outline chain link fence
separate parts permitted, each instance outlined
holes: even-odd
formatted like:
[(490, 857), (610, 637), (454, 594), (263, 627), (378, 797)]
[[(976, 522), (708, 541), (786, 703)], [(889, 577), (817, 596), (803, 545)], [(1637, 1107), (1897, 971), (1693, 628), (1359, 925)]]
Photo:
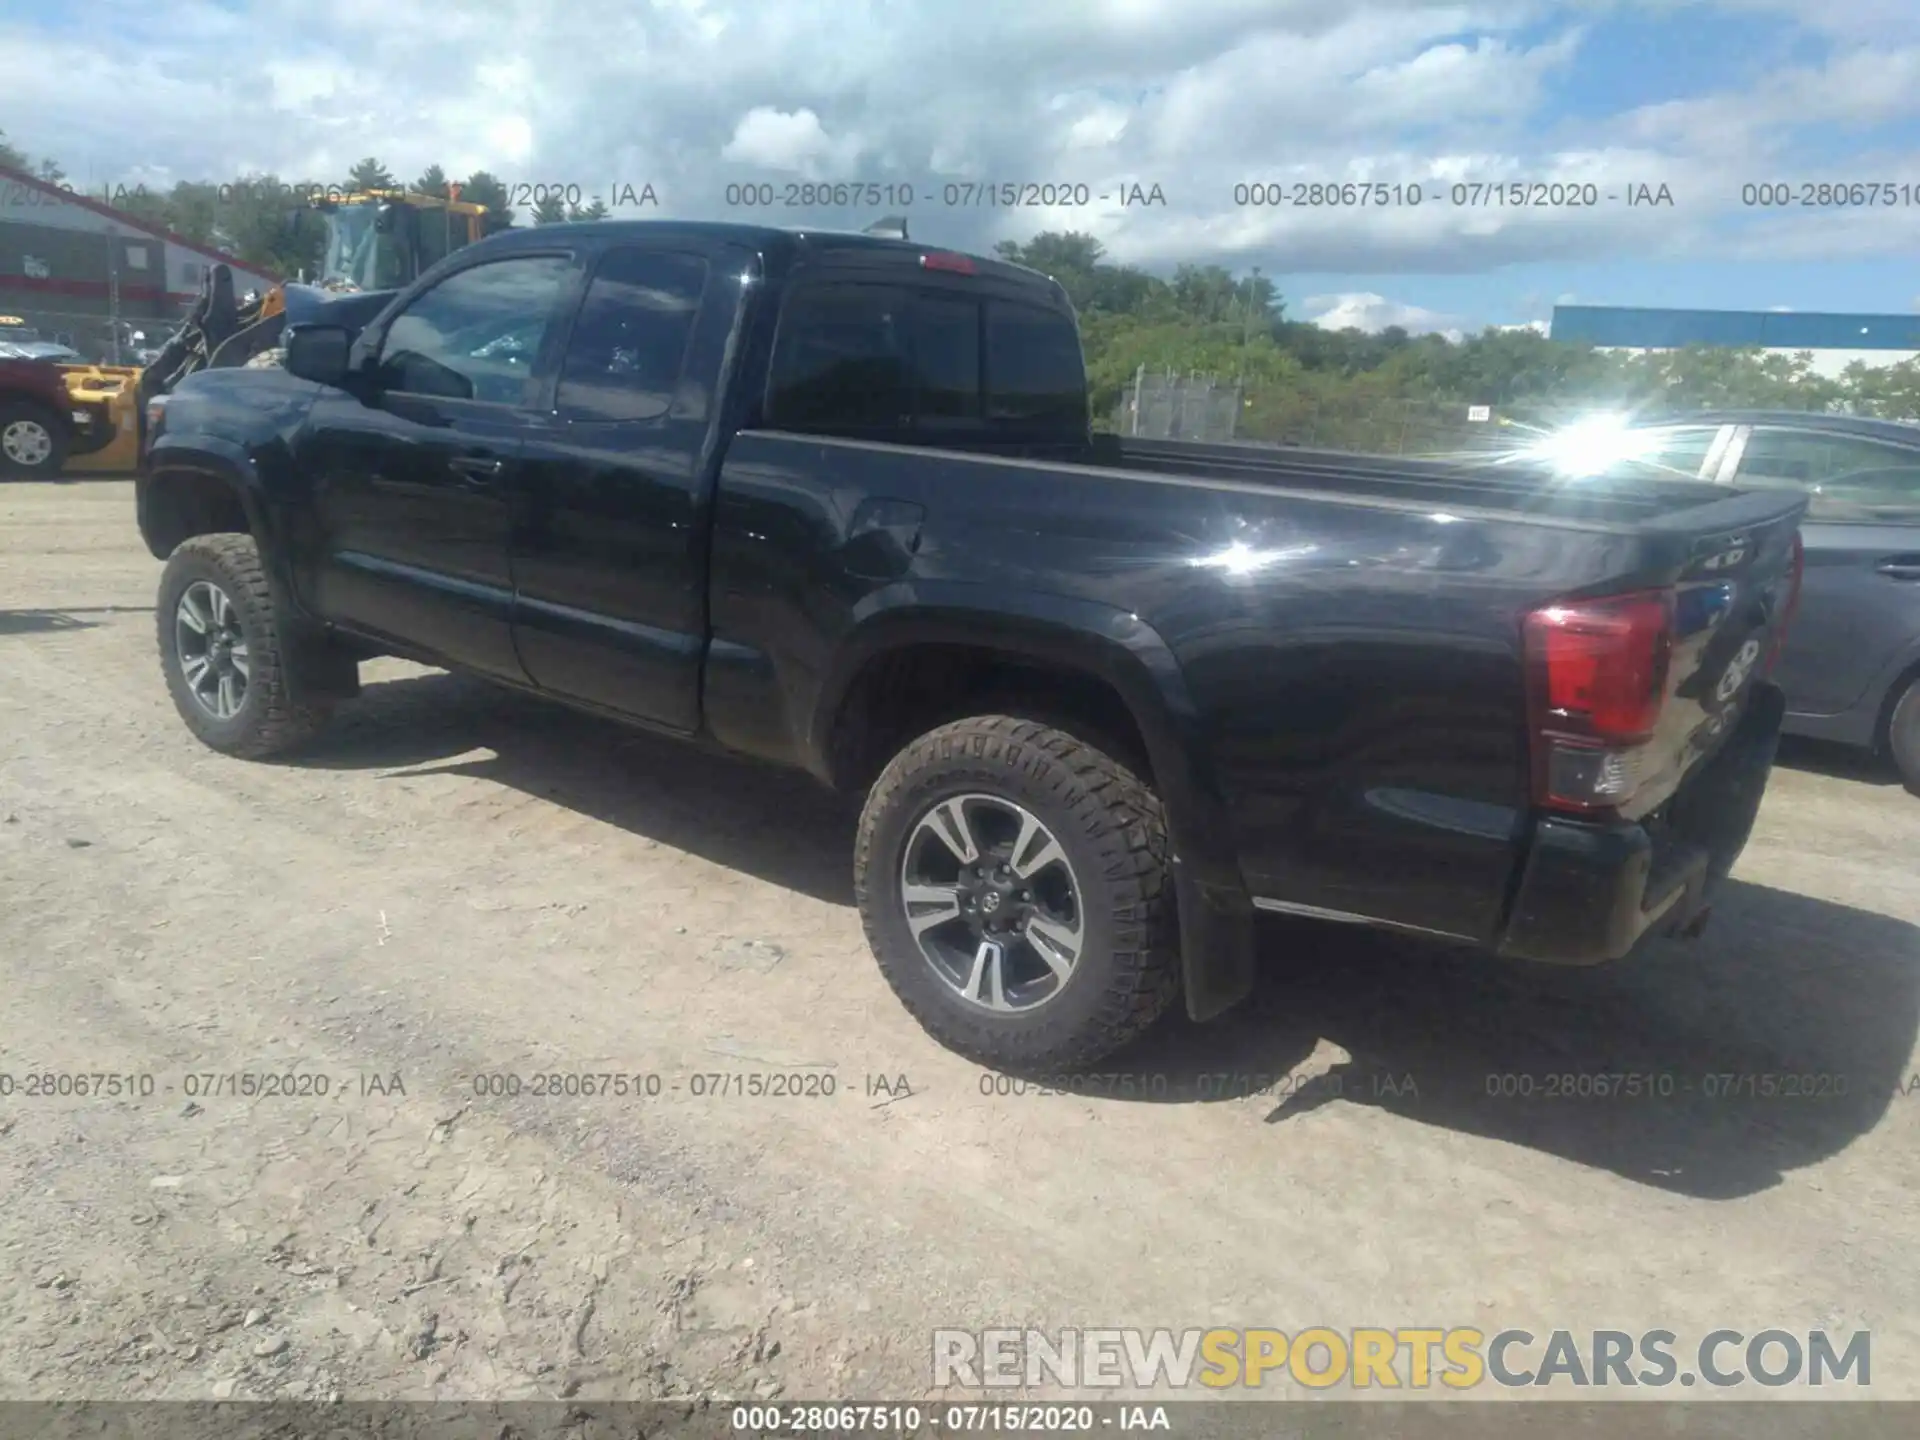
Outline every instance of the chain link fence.
[(1175, 439), (1217, 443), (1238, 439), (1240, 417), (1245, 401), (1245, 386), (1238, 381), (1224, 381), (1208, 376), (1149, 373), (1143, 369), (1132, 384), (1125, 386), (1114, 419), (1114, 428), (1119, 434), (1154, 439)]
[(1509, 412), (1446, 399), (1390, 400), (1361, 396), (1330, 398), (1203, 376), (1144, 373), (1125, 387), (1113, 417), (1113, 429), (1121, 435), (1218, 443), (1230, 441), (1396, 456), (1472, 456), (1511, 449), (1529, 433), (1544, 433), (1583, 414), (1579, 407), (1533, 407)]
[[(158, 348), (179, 325), (178, 318), (138, 317), (121, 320), (117, 333), (113, 321), (97, 309), (55, 305), (16, 306), (10, 301), (0, 301), (0, 310), (24, 322), (21, 329), (36, 332), (42, 341), (63, 344), (81, 353), (89, 361), (112, 364), (135, 363), (133, 358), (141, 348)], [(135, 339), (136, 331), (144, 338)]]

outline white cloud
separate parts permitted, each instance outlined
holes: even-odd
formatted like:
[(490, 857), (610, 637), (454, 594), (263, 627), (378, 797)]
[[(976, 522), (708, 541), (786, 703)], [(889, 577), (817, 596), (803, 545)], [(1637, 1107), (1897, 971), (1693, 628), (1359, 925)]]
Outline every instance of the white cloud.
[(1444, 314), (1368, 292), (1310, 296), (1302, 303), (1313, 324), (1329, 330), (1355, 329), (1371, 334), (1396, 326), (1414, 334), (1437, 333), (1457, 342), (1465, 334), (1461, 317)]
[[(1719, 93), (1647, 104), (1622, 118), (1621, 132), (1635, 142), (1657, 147), (1690, 149), (1702, 157), (1721, 160), (1733, 166), (1726, 178), (1735, 182), (1774, 180), (1770, 161), (1793, 157), (1796, 134), (1817, 126), (1868, 128), (1920, 116), (1920, 44), (1894, 45), (1883, 36), (1878, 44), (1839, 49), (1823, 63), (1782, 68), (1765, 76), (1763, 83), (1738, 86)], [(1786, 179), (1831, 180), (1831, 175), (1801, 173), (1803, 165)], [(1843, 180), (1859, 178), (1850, 164)]]
[[(1115, 145), (1126, 136), (1133, 113), (1129, 107), (1105, 102), (1096, 102), (1077, 109), (1066, 127), (1064, 148), (1069, 151), (1095, 151)], [(1071, 102), (1062, 96), (1053, 109), (1066, 110)]]
[(720, 159), (780, 172), (809, 173), (849, 148), (833, 141), (811, 108), (788, 113), (769, 106), (756, 106), (741, 118), (720, 154)]
[(272, 102), (275, 109), (298, 112), (346, 91), (351, 83), (350, 74), (340, 66), (326, 61), (292, 62), (268, 60), (263, 68), (272, 89)]
[(499, 163), (503, 165), (524, 165), (535, 149), (535, 136), (531, 125), (524, 117), (508, 115), (492, 122), (487, 127), (485, 135), (492, 152), (500, 157)]
[[(401, 0), (331, 0), (319, 26), (307, 1), (105, 0), (86, 32), (16, 17), (0, 19), (0, 81), (12, 143), (53, 156), (90, 188), (132, 177), (224, 179), (263, 168), (290, 180), (333, 180), (370, 153), (406, 178), (437, 162), (456, 175), (484, 166), (512, 182), (576, 184), (587, 194), (652, 184), (667, 215), (868, 223), (878, 212), (745, 215), (722, 206), (729, 182), (783, 177), (904, 182), (915, 187), (915, 233), (973, 249), (1049, 227), (1091, 231), (1127, 262), (1260, 264), (1285, 287), (1288, 274), (1467, 273), (1527, 262), (1912, 254), (1920, 245), (1920, 207), (1778, 213), (1742, 207), (1738, 181), (1774, 175), (1820, 179), (1832, 166), (1785, 163), (1816, 130), (1878, 125), (1920, 112), (1920, 7), (1909, 0), (1827, 0), (1817, 16), (1786, 0), (1722, 0), (1728, 26), (1750, 11), (1793, 16), (1833, 38), (1827, 59), (1765, 73), (1705, 67), (1689, 94), (1618, 116), (1563, 120), (1554, 89), (1583, 62), (1588, 16), (1672, 4), (1672, 0), (823, 0)], [(947, 208), (943, 185), (963, 179), (1085, 184), (1088, 206)], [(1592, 186), (1594, 205), (1454, 202), (1490, 181)], [(1113, 198), (1125, 182), (1162, 186), (1166, 208), (1125, 209)], [(1843, 174), (1910, 175), (1898, 150), (1846, 164)], [(1626, 205), (1632, 187), (1666, 184), (1672, 208)], [(1236, 185), (1276, 183), (1281, 204), (1236, 203)]]

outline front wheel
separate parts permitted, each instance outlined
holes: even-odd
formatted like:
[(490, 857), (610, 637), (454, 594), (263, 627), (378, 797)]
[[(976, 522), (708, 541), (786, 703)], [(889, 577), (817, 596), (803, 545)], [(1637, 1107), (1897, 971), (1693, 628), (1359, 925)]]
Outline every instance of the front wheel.
[(1036, 721), (994, 714), (970, 718), (935, 729), (902, 749), (874, 784), (862, 814), (856, 850), (856, 894), (868, 940), (888, 983), (911, 1014), (941, 1043), (970, 1058), (1015, 1071), (1073, 1067), (1101, 1059), (1145, 1031), (1166, 1011), (1179, 988), (1166, 821), (1158, 798), (1129, 768), (1084, 740)]
[(289, 692), (292, 661), (256, 544), (251, 535), (222, 533), (195, 537), (182, 543), (169, 558), (161, 579), (156, 614), (158, 643), (164, 675), (177, 711), (197, 737), (214, 750), (245, 758), (263, 758), (295, 749), (323, 728), (330, 710), (324, 702), (296, 703)]
[(41, 406), (27, 402), (0, 403), (0, 470), (24, 478), (47, 478), (58, 474), (64, 466), (68, 449), (68, 437), (64, 424)]

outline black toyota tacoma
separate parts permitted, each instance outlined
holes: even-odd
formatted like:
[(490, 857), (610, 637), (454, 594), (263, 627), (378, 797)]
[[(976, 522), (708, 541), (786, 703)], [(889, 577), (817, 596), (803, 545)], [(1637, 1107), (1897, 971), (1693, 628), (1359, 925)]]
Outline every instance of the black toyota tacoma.
[(1746, 839), (1770, 771), (1783, 700), (1767, 678), (1798, 594), (1800, 496), (1701, 484), (1596, 480), (1569, 487), (1542, 473), (1093, 435), (1074, 314), (1061, 287), (1038, 272), (895, 239), (679, 222), (605, 222), (514, 231), (459, 251), (380, 307), (288, 328), (284, 369), (205, 370), (182, 383), (149, 433), (138, 490), (139, 526), (164, 569), (156, 612), (164, 673), (181, 717), (206, 745), (243, 758), (294, 751), (358, 685), (358, 662), (388, 653), (461, 670), (675, 736), (795, 767), (865, 800), (854, 859), (857, 900), (877, 963), (906, 1007), (944, 1044), (1008, 1069), (1084, 1064), (1120, 1047), (1180, 999), (1196, 1020), (1220, 1014), (1251, 988), (1257, 910), (1389, 927), (1527, 960), (1583, 964), (1621, 957), (1648, 935), (1692, 933)]

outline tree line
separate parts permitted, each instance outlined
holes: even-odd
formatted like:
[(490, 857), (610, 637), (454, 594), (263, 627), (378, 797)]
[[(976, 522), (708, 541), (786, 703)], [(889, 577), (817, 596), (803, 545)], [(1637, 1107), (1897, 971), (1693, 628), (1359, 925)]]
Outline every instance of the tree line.
[[(1110, 421), (1138, 372), (1212, 377), (1244, 387), (1236, 434), (1253, 439), (1328, 438), (1318, 429), (1346, 417), (1368, 417), (1371, 437), (1385, 416), (1441, 407), (1489, 406), (1503, 418), (1548, 415), (1585, 407), (1675, 411), (1712, 407), (1836, 410), (1920, 419), (1920, 364), (1852, 365), (1837, 378), (1814, 374), (1810, 357), (1703, 346), (1646, 355), (1627, 355), (1545, 337), (1532, 330), (1490, 328), (1460, 340), (1391, 327), (1376, 333), (1332, 329), (1289, 317), (1274, 280), (1256, 270), (1240, 276), (1219, 265), (1178, 265), (1168, 277), (1112, 261), (1096, 237), (1076, 232), (1049, 232), (997, 246), (999, 255), (1060, 279), (1080, 316), (1096, 423)], [(288, 185), (267, 173), (228, 183), (181, 181), (166, 191), (115, 195), (115, 203), (143, 218), (283, 275), (318, 269), (322, 239), (287, 227)], [(451, 177), (435, 163), (405, 187), (377, 157), (354, 164), (341, 183), (352, 190), (401, 189), (448, 196)], [(516, 223), (505, 182), (484, 169), (458, 182), (460, 198), (490, 207), (500, 227)], [(606, 205), (568, 206), (548, 196), (526, 218), (538, 225), (602, 218)], [(55, 160), (27, 156), (0, 135), (0, 162), (59, 183), (66, 178)]]
[[(318, 227), (289, 225), (290, 213), (312, 186), (323, 185), (343, 191), (402, 190), (448, 199), (457, 183), (459, 199), (488, 207), (493, 228), (508, 228), (516, 222), (506, 181), (482, 168), (455, 182), (437, 162), (408, 184), (374, 156), (359, 161), (339, 181), (286, 181), (272, 173), (251, 174), (229, 182), (180, 181), (161, 191), (142, 186), (114, 187), (104, 197), (115, 207), (147, 223), (170, 230), (195, 243), (224, 250), (246, 263), (287, 276), (316, 271), (323, 260), (324, 232)], [(601, 219), (610, 212), (597, 198), (587, 205), (568, 205), (546, 195), (526, 217), (535, 225)], [(32, 157), (9, 143), (0, 130), (0, 163), (59, 185), (69, 178), (56, 160)]]
[(1245, 403), (1237, 433), (1247, 439), (1290, 439), (1317, 423), (1321, 440), (1340, 432), (1340, 418), (1401, 415), (1453, 406), (1464, 421), (1468, 406), (1488, 406), (1498, 415), (1523, 422), (1590, 408), (1664, 413), (1713, 408), (1843, 410), (1892, 418), (1920, 418), (1920, 363), (1906, 361), (1878, 368), (1854, 362), (1836, 377), (1815, 374), (1811, 355), (1701, 346), (1636, 356), (1548, 338), (1531, 329), (1490, 328), (1459, 340), (1390, 327), (1374, 334), (1291, 319), (1272, 279), (1256, 272), (1239, 276), (1218, 265), (1180, 265), (1167, 278), (1109, 261), (1098, 239), (1077, 233), (1044, 233), (1027, 242), (1000, 244), (1000, 257), (1052, 274), (1062, 283), (1080, 316), (1095, 418), (1110, 419), (1138, 372), (1210, 377), (1244, 385)]

